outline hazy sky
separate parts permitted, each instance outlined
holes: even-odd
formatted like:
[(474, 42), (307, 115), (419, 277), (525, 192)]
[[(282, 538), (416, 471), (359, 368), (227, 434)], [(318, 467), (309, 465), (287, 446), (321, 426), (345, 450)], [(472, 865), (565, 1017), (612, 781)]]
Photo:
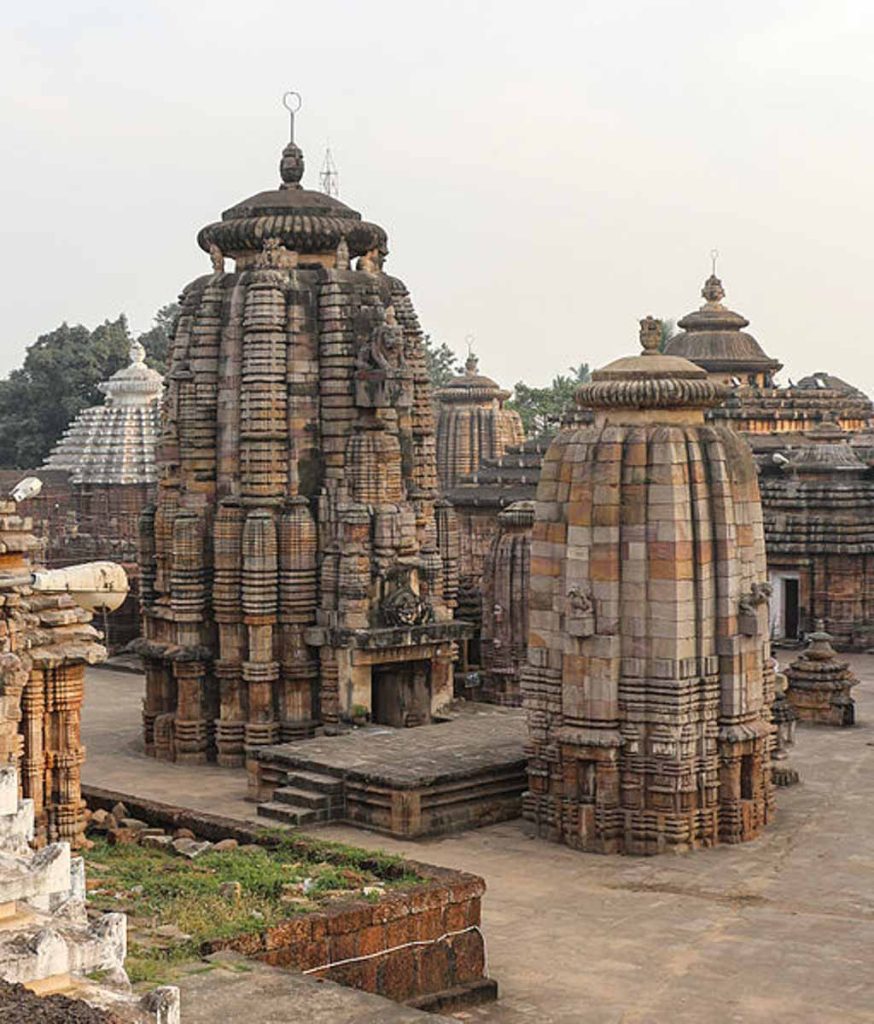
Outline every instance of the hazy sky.
[(387, 269), (407, 282), (426, 331), (460, 351), (471, 333), (484, 370), (502, 382), (543, 382), (581, 360), (596, 365), (635, 350), (638, 317), (677, 317), (697, 306), (712, 247), (717, 247), (729, 305), (751, 319), (751, 331), (792, 377), (825, 368), (874, 393), (874, 365), (869, 355), (874, 115), (874, 4), (839, 0), (616, 0), (423, 2), (419, 0), (240, 2), (43, 0), (40, 4), (5, 4), (0, 35), (0, 126), (2, 130), (2, 373), (19, 364), (27, 344), (65, 319), (91, 326), (124, 310), (137, 330), (210, 263), (195, 243), (196, 231), (236, 201), (278, 183), (278, 157), (288, 133), (279, 95), (290, 87), (304, 94), (296, 134), (309, 162), (304, 183), (315, 188), (327, 139), (339, 165), (341, 198), (388, 231), (391, 251)]

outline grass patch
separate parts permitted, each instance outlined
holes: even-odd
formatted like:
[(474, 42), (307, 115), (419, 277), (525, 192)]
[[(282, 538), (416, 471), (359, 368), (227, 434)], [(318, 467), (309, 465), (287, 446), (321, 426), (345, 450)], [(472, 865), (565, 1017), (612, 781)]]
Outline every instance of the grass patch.
[(399, 858), (328, 842), (297, 839), (282, 832), (267, 837), (267, 845), (256, 849), (208, 852), (192, 861), (166, 851), (133, 845), (111, 846), (102, 838), (85, 854), (89, 880), (89, 905), (96, 910), (128, 912), (130, 941), (126, 968), (133, 982), (158, 984), (168, 980), (183, 963), (198, 959), (210, 942), (260, 932), (292, 916), (319, 911), (334, 899), (352, 897), (379, 900), (381, 891), (417, 884), (423, 880), (406, 869)]

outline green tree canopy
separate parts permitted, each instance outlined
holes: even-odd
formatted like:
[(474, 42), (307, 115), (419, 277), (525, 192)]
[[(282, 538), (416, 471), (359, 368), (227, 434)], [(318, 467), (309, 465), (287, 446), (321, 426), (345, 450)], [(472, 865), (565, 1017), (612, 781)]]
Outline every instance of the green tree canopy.
[[(71, 326), (66, 323), (39, 338), (27, 348), (23, 365), (0, 381), (0, 468), (38, 468), (66, 428), (82, 409), (103, 401), (98, 385), (128, 363), (131, 337), (126, 317), (122, 314), (90, 330), (82, 325)], [(169, 323), (175, 315), (174, 306), (165, 306), (157, 313), (154, 327), (140, 337), (151, 365), (163, 371), (167, 352)]]
[(532, 437), (555, 431), (571, 408), (579, 385), (586, 382), (590, 379), (589, 365), (584, 363), (569, 369), (569, 375), (557, 375), (548, 387), (540, 388), (533, 388), (521, 381), (515, 385), (513, 399), (507, 404), (519, 412), (526, 435)]
[(461, 373), (463, 368), (456, 354), (446, 342), (438, 343), (432, 341), (429, 335), (425, 335), (423, 339), (427, 369), (431, 383), (434, 388), (443, 387), (455, 376)]
[(659, 346), (659, 351), (664, 352), (668, 343), (678, 332), (676, 319), (664, 319), (660, 321), (660, 328), (661, 334)]
[(138, 340), (145, 347), (148, 365), (163, 374), (167, 371), (169, 355), (170, 336), (174, 322), (180, 311), (179, 304), (174, 302), (161, 307), (155, 315), (152, 328), (138, 336)]

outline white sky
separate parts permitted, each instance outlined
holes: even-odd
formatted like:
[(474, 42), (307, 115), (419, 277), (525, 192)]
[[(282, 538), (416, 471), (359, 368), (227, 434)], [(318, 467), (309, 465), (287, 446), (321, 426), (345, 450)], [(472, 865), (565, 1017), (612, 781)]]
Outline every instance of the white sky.
[(287, 87), (304, 94), (296, 135), (309, 160), (305, 184), (315, 188), (327, 139), (339, 164), (342, 199), (388, 230), (392, 252), (386, 269), (407, 281), (426, 331), (461, 351), (472, 333), (483, 370), (504, 383), (542, 383), (582, 360), (595, 366), (636, 349), (637, 319), (647, 314), (675, 318), (698, 306), (711, 248), (717, 247), (729, 306), (745, 314), (765, 351), (786, 363), (783, 379), (823, 368), (874, 392), (874, 366), (868, 353), (874, 138), (874, 6), (861, 0), (540, 0), (322, 0), (316, 1), (44, 0), (38, 4), (6, 4), (0, 30), (0, 128), (3, 138), (0, 374), (19, 364), (27, 344), (65, 319), (91, 325), (126, 310), (136, 330), (148, 328), (153, 312), (210, 265), (195, 243), (196, 231), (243, 197), (275, 185), (288, 122), (278, 98)]

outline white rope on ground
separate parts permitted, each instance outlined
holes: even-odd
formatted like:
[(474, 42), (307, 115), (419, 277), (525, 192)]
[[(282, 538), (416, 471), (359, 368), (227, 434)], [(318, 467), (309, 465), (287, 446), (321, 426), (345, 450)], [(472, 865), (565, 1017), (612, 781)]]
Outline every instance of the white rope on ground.
[(306, 975), (348, 964), (364, 961), (385, 955), (411, 947), (432, 945), (441, 942), (446, 939), (462, 935), (472, 931), (479, 932), (483, 942), (484, 964), (484, 976), (488, 978), (488, 965), (486, 941), (480, 925), (473, 925), (459, 931), (448, 932), (432, 940), (415, 940), (370, 954), (353, 957), (307, 969), (301, 972)]

